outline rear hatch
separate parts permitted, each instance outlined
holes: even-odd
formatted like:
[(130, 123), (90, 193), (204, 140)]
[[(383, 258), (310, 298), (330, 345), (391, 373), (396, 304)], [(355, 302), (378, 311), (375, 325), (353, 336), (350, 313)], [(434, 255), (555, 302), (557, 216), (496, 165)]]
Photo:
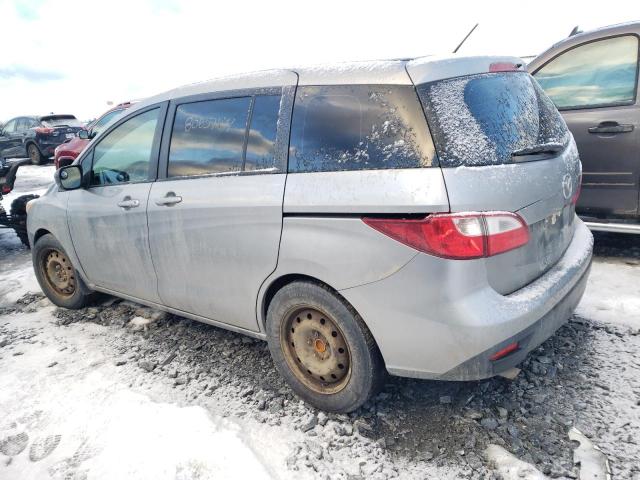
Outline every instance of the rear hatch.
[(41, 117), (40, 121), (45, 128), (53, 130), (48, 135), (55, 138), (57, 137), (62, 142), (75, 137), (76, 133), (84, 128), (81, 122), (73, 115), (51, 115), (49, 116)]
[(530, 239), (525, 246), (486, 259), (488, 279), (493, 288), (503, 294), (511, 293), (539, 277), (558, 261), (570, 243), (574, 232), (575, 198), (580, 184), (581, 168), (575, 144), (560, 114), (532, 77), (512, 64), (487, 60), (484, 72), (499, 70), (491, 73), (478, 73), (478, 60), (473, 65), (473, 70), (467, 74), (458, 72), (465, 59), (457, 59), (458, 64), (455, 78), (431, 79), (420, 70), (412, 72), (411, 63), (407, 68), (415, 83), (416, 78), (424, 81), (416, 84), (431, 130), (445, 181), (452, 212), (479, 211), (506, 211), (518, 213), (529, 225)]

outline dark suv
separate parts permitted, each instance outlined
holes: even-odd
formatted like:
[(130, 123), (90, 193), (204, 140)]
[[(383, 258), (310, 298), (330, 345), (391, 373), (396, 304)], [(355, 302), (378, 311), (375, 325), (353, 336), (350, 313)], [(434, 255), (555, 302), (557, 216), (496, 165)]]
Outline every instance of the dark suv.
[(0, 131), (0, 157), (9, 158), (19, 158), (28, 156), (33, 164), (40, 164), (53, 155), (56, 147), (69, 139), (74, 138), (77, 132), (84, 128), (74, 115), (49, 115), (40, 117), (28, 116), (16, 117), (6, 122)]
[(528, 69), (555, 104), (564, 118), (576, 141), (583, 166), (582, 192), (576, 209), (592, 230), (640, 233), (640, 105), (638, 99), (638, 65), (640, 37), (640, 22), (631, 22), (573, 35), (554, 45), (531, 62)]

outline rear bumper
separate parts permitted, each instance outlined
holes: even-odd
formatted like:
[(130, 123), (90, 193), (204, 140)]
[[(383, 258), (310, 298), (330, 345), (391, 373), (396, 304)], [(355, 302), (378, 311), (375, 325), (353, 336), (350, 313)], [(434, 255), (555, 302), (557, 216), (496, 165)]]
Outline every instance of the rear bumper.
[[(582, 221), (576, 219), (576, 229), (572, 240), (563, 256), (549, 271), (527, 286), (509, 295), (500, 295), (488, 283), (485, 265), (482, 259), (475, 261), (451, 261), (420, 254), (393, 275), (374, 283), (344, 290), (340, 292), (360, 313), (370, 329), (380, 348), (390, 374), (420, 378), (455, 380), (469, 380), (486, 378), (500, 373), (521, 362), (529, 352), (551, 336), (571, 315), (584, 293), (592, 257), (593, 237)], [(493, 362), (488, 358), (506, 346), (517, 341), (520, 349), (500, 360)]]
[[(555, 333), (570, 317), (580, 301), (585, 290), (590, 269), (590, 264), (580, 279), (566, 296), (546, 314), (533, 324), (517, 334), (488, 349), (438, 377), (443, 380), (472, 380), (493, 377), (521, 363), (527, 355)], [(518, 347), (516, 351), (496, 361), (491, 361), (490, 356), (517, 341)]]

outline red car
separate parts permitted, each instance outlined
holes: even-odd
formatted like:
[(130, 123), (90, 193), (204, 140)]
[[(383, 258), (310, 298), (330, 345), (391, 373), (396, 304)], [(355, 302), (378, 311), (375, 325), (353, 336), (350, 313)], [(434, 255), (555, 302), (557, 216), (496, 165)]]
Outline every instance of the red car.
[(84, 149), (91, 139), (95, 137), (103, 127), (116, 117), (120, 115), (123, 111), (130, 107), (135, 102), (125, 102), (118, 105), (109, 110), (88, 126), (88, 135), (83, 135), (84, 138), (80, 137), (80, 133), (69, 141), (60, 145), (55, 149), (54, 158), (56, 169), (62, 166), (70, 165)]

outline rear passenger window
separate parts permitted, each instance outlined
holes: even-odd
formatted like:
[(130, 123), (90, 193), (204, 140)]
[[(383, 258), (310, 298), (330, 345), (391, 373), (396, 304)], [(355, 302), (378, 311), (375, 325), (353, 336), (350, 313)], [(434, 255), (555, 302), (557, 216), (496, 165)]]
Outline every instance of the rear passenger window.
[(342, 85), (338, 86), (310, 86), (298, 88), (294, 106), (289, 157), (289, 172), (300, 172), (411, 168), (432, 166), (435, 154), (427, 124), (417, 96), (412, 86), (391, 86)]
[(168, 177), (199, 175), (242, 171), (244, 146), (251, 101), (251, 97), (241, 97), (184, 104), (177, 106), (170, 148), (168, 171)]
[(273, 95), (269, 96), (256, 96), (251, 117), (251, 125), (247, 142), (245, 168), (246, 171), (263, 171), (276, 170), (275, 161), (275, 149), (277, 129), (277, 125), (280, 103), (280, 95)]

